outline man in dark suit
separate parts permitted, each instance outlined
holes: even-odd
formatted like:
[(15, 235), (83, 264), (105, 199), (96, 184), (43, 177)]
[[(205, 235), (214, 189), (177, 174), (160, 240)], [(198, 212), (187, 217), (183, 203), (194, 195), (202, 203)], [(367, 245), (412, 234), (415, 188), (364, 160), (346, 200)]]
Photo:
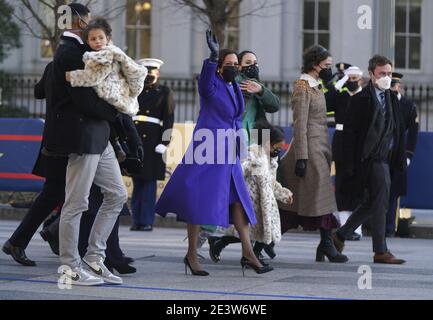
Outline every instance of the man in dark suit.
[[(81, 87), (73, 88), (66, 80), (66, 72), (84, 68), (82, 57), (86, 50), (86, 46), (80, 37), (81, 31), (90, 21), (90, 13), (86, 6), (75, 3), (70, 5), (72, 16), (72, 29), (63, 34), (53, 62), (53, 119), (47, 122), (47, 129), (43, 152), (49, 156), (63, 155), (69, 157), (66, 173), (65, 202), (62, 211), (60, 225), (60, 259), (64, 272), (63, 276), (68, 278), (72, 285), (98, 285), (103, 283), (120, 284), (122, 279), (112, 274), (104, 265), (106, 241), (127, 198), (127, 192), (122, 180), (120, 169), (113, 148), (109, 142), (110, 132), (109, 122), (113, 122), (118, 115), (114, 107), (99, 98), (93, 89)], [(78, 243), (80, 220), (82, 213), (88, 210), (88, 196), (93, 183), (100, 187), (104, 196), (104, 200), (96, 218), (89, 240), (87, 255), (81, 260), (78, 250)], [(84, 264), (88, 270), (84, 270)]]
[[(10, 238), (3, 246), (3, 250), (6, 254), (11, 255), (16, 262), (25, 266), (36, 266), (35, 262), (27, 258), (25, 251), (30, 241), (37, 230), (42, 223), (59, 204), (63, 202), (64, 198), (65, 177), (67, 161), (67, 157), (63, 156), (55, 156), (48, 157), (40, 152), (32, 173), (46, 179), (41, 192), (35, 200), (28, 212), (18, 227)], [(53, 72), (52, 63), (46, 66), (42, 79), (36, 85), (34, 91), (35, 98), (40, 99), (46, 99), (46, 120), (44, 128), (42, 146), (47, 134), (47, 121), (53, 118), (52, 91)]]
[[(402, 115), (404, 131), (405, 131), (405, 141), (407, 164), (408, 168), (412, 160), (418, 140), (419, 124), (417, 110), (415, 103), (401, 95), (401, 80), (403, 77), (402, 73), (393, 73), (391, 90), (396, 93), (400, 103), (399, 104)], [(407, 172), (406, 167), (402, 171), (398, 170), (391, 170), (391, 191), (389, 207), (387, 215), (386, 234), (387, 237), (392, 237), (395, 235), (396, 227), (396, 219), (398, 218), (399, 204), (399, 197), (406, 195), (407, 191)]]
[(343, 141), (345, 162), (345, 168), (347, 175), (352, 176), (355, 182), (353, 193), (359, 197), (361, 205), (357, 207), (346, 223), (332, 236), (336, 247), (341, 253), (344, 248), (344, 241), (362, 224), (371, 216), (374, 259), (374, 263), (395, 264), (401, 264), (406, 261), (395, 258), (388, 249), (385, 236), (386, 222), (386, 214), (388, 209), (391, 181), (390, 170), (402, 170), (406, 164), (404, 149), (404, 130), (397, 96), (389, 90), (391, 86), (392, 62), (385, 57), (376, 55), (369, 62), (369, 72), (371, 80), (367, 87), (360, 93), (351, 98), (345, 121)]

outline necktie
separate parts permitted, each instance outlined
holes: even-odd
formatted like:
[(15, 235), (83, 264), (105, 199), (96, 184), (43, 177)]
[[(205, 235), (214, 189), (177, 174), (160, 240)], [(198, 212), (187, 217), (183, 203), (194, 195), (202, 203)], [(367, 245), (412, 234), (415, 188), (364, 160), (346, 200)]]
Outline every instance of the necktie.
[(386, 107), (385, 92), (382, 92), (379, 94), (380, 98), (381, 110), (384, 115), (386, 114)]

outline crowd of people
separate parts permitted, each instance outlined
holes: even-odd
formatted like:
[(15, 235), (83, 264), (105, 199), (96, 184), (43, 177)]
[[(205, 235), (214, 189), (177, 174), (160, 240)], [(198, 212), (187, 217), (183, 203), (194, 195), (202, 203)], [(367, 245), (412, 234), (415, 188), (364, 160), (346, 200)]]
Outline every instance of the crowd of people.
[[(64, 32), (53, 60), (46, 68), (42, 78), (35, 88), (35, 98), (46, 99), (46, 119), (41, 150), (33, 173), (45, 178), (43, 189), (12, 236), (3, 246), (3, 251), (24, 266), (36, 266), (24, 251), (41, 224), (55, 211), (56, 215), (45, 221), (41, 234), (60, 258), (64, 274), (73, 285), (121, 284), (124, 280), (118, 274), (134, 273), (133, 258), (124, 255), (119, 243), (119, 216), (129, 214), (128, 197), (121, 175), (131, 176), (133, 180), (131, 231), (152, 231), (156, 213), (162, 216), (172, 213), (187, 224), (188, 249), (184, 259), (185, 271), (197, 276), (209, 276), (200, 263), (200, 248), (207, 239), (211, 261), (220, 262), (223, 249), (231, 243), (242, 243), (240, 264), (243, 272), (248, 268), (261, 275), (274, 269), (264, 257), (263, 250), (272, 259), (276, 257), (275, 247), (288, 230), (300, 227), (308, 231), (320, 230), (320, 240), (316, 252), (316, 262), (346, 263), (349, 259), (343, 252), (346, 240), (359, 240), (362, 236), (361, 226), (368, 221), (371, 230), (375, 263), (404, 264), (404, 260), (396, 258), (387, 247), (386, 238), (395, 234), (399, 197), (406, 193), (406, 172), (415, 151), (418, 129), (416, 106), (401, 94), (401, 74), (393, 73), (393, 63), (384, 56), (376, 55), (369, 60), (369, 82), (364, 84), (363, 71), (346, 63), (337, 64), (338, 74), (332, 73), (333, 59), (327, 48), (317, 45), (304, 51), (301, 77), (292, 85), (293, 139), (287, 142), (285, 130), (269, 123), (265, 114), (279, 112), (280, 98), (261, 82), (258, 58), (253, 51), (238, 52), (221, 48), (213, 32), (207, 30), (206, 39), (211, 55), (204, 62), (198, 81), (201, 108), (194, 132), (208, 130), (215, 138), (220, 130), (233, 131), (237, 134), (226, 136), (232, 143), (215, 141), (211, 164), (194, 159), (192, 164), (182, 160), (171, 176), (158, 201), (156, 201), (157, 180), (165, 180), (166, 165), (164, 159), (170, 140), (163, 139), (164, 133), (173, 128), (175, 104), (172, 91), (158, 82), (163, 61), (156, 59), (133, 60), (112, 43), (110, 24), (103, 18), (92, 18), (89, 8), (73, 2), (70, 6), (73, 18), (72, 29)], [(329, 142), (327, 115), (330, 111), (335, 118), (335, 130), (332, 147)], [(194, 140), (187, 149), (193, 153), (202, 149), (200, 141)], [(332, 162), (336, 171), (335, 188), (331, 176)]]

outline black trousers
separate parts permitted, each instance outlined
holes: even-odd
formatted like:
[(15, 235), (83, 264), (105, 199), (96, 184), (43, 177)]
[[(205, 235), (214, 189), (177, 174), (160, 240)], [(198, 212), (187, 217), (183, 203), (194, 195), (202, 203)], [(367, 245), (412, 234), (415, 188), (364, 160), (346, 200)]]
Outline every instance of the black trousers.
[(18, 227), (9, 240), (12, 245), (20, 247), (24, 249), (26, 248), (39, 227), (55, 208), (63, 202), (65, 197), (65, 181), (47, 178), (44, 184), (42, 192), (38, 196), (26, 215)]
[(345, 239), (350, 236), (353, 232), (369, 218), (371, 217), (371, 227), (373, 242), (373, 251), (376, 253), (384, 253), (388, 251), (386, 243), (385, 230), (386, 232), (386, 217), (389, 203), (391, 182), (389, 164), (385, 162), (374, 161), (367, 175), (366, 197), (360, 206), (358, 206), (349, 218), (344, 226), (341, 227), (337, 232), (341, 237)]
[(389, 208), (387, 213), (386, 228), (386, 233), (389, 234), (395, 234), (396, 230), (396, 222), (398, 211), (397, 213), (398, 207), (398, 203), (399, 197), (393, 194), (392, 193), (390, 199), (389, 204)]

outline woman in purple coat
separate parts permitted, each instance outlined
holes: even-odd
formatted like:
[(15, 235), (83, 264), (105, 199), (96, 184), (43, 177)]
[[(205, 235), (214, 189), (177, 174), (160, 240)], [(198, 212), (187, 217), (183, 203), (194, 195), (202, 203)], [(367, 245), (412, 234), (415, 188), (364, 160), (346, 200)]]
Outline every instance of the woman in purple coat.
[(188, 222), (188, 251), (184, 260), (186, 273), (188, 267), (193, 275), (206, 276), (210, 274), (202, 270), (197, 258), (197, 243), (200, 225), (214, 225), (226, 227), (233, 223), (238, 231), (242, 244), (242, 257), (241, 262), (242, 270), (249, 266), (258, 273), (263, 273), (271, 271), (272, 267), (262, 265), (256, 257), (253, 252), (249, 236), (249, 224), (256, 224), (252, 202), (244, 181), (240, 160), (241, 141), (244, 136), (242, 129), (242, 117), (244, 110), (244, 104), (242, 94), (238, 86), (234, 80), (237, 72), (238, 61), (236, 52), (229, 50), (223, 50), (219, 53), (219, 45), (212, 31), (207, 31), (207, 40), (211, 53), (210, 59), (205, 60), (198, 84), (201, 101), (201, 109), (193, 136), (193, 141), (190, 145), (181, 164), (179, 164), (165, 188), (155, 208), (155, 212), (165, 217), (167, 213), (175, 213), (180, 221)]

